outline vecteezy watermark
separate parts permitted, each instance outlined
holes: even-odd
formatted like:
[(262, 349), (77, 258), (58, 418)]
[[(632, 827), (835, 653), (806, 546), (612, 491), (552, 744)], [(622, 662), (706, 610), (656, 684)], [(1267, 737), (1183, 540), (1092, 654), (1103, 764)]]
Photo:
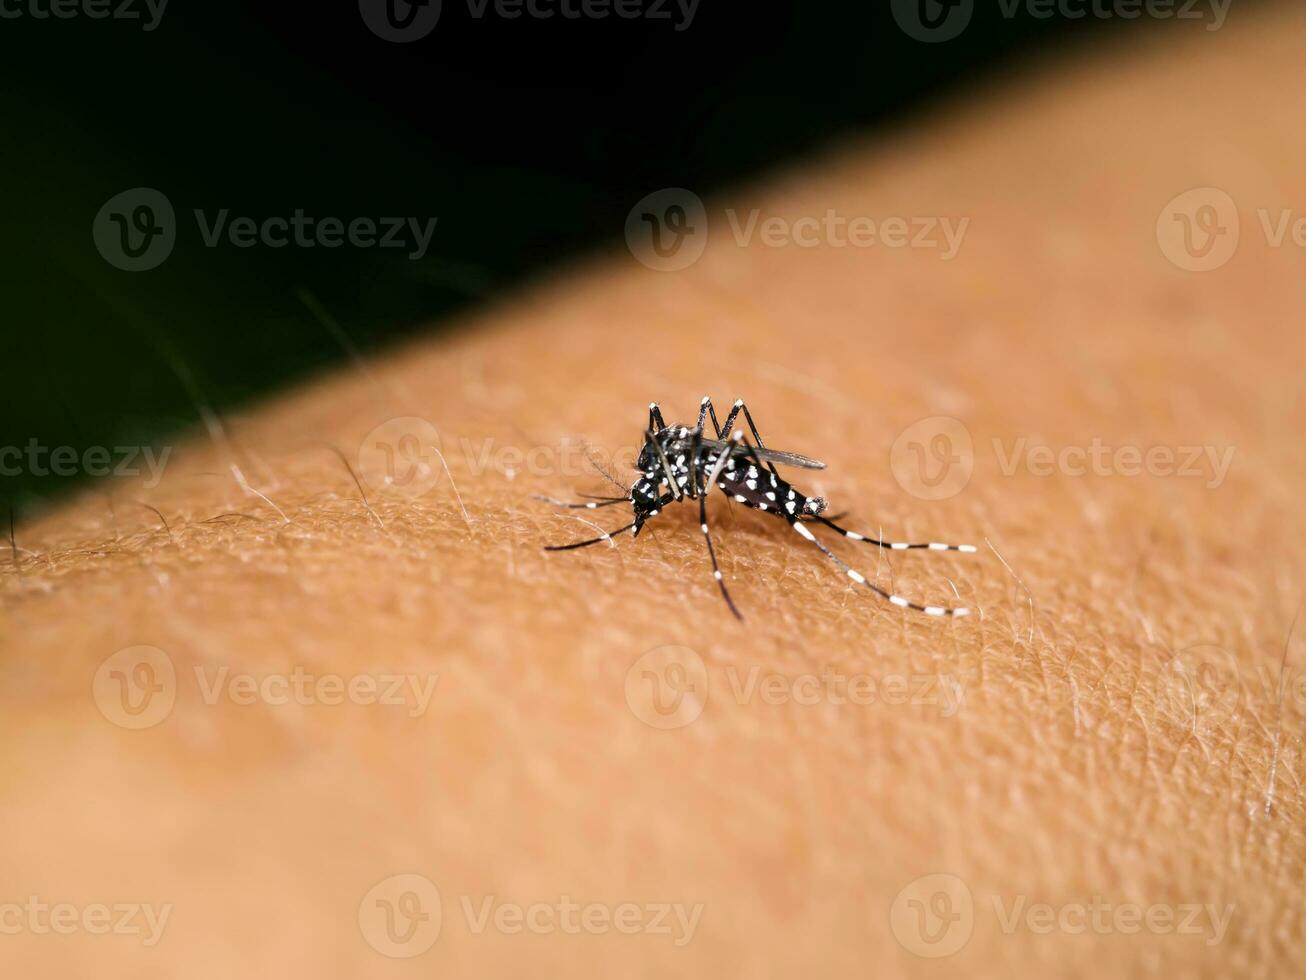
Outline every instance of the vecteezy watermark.
[(144, 32), (151, 32), (158, 26), (169, 0), (0, 0), (0, 20), (25, 19), (39, 20), (84, 18), (94, 20), (134, 21), (140, 23)]
[(894, 249), (911, 248), (937, 251), (941, 260), (948, 261), (955, 257), (961, 247), (970, 219), (964, 216), (955, 222), (945, 216), (882, 217), (846, 216), (829, 207), (820, 215), (809, 215), (791, 219), (780, 216), (762, 217), (761, 209), (751, 209), (742, 216), (732, 207), (725, 210), (736, 245), (747, 248), (755, 241), (768, 248), (796, 247), (801, 248), (872, 248), (878, 246)]
[[(477, 937), (491, 931), (505, 936), (562, 934), (571, 936), (634, 935), (667, 936), (675, 947), (683, 947), (693, 939), (704, 909), (704, 904), (649, 902), (580, 902), (565, 894), (529, 902), (504, 901), (496, 895), (461, 895), (455, 905), (469, 934)], [(428, 951), (440, 936), (445, 925), (444, 904), (438, 887), (424, 875), (410, 873), (391, 876), (371, 887), (360, 904), (357, 917), (363, 938), (375, 951), (392, 958), (412, 958)]]
[(610, 451), (596, 448), (581, 440), (566, 439), (557, 445), (522, 446), (489, 438), (476, 439), (459, 435), (456, 441), (456, 453), (469, 473), (476, 475), (495, 472), (510, 480), (522, 474), (559, 480), (571, 480), (626, 471), (633, 467), (644, 445), (634, 443), (617, 447)]
[[(1232, 0), (994, 0), (997, 12), (1003, 18), (1009, 20), (1022, 16), (1037, 20), (1064, 19), (1132, 20), (1142, 18), (1204, 21), (1207, 32), (1217, 30), (1223, 25)], [(975, 0), (891, 0), (891, 13), (900, 29), (915, 40), (931, 43), (945, 42), (957, 38), (970, 23), (975, 11)]]
[(1068, 446), (1056, 448), (1045, 445), (1030, 445), (1024, 437), (1005, 444), (999, 439), (993, 439), (993, 450), (1003, 476), (1012, 476), (1022, 469), (1035, 477), (1045, 477), (1057, 474), (1074, 477), (1089, 475), (1130, 477), (1142, 475), (1202, 479), (1207, 489), (1216, 489), (1224, 482), (1235, 455), (1235, 446), (1218, 447), (1210, 445), (1150, 446), (1146, 448), (1129, 444), (1112, 447), (1096, 436), (1087, 446)]
[[(943, 262), (955, 258), (962, 245), (971, 219), (918, 215), (852, 215), (828, 207), (821, 212), (791, 216), (765, 213), (761, 208), (740, 209), (727, 206), (716, 221), (717, 227), (727, 227), (736, 247), (793, 248), (915, 249), (933, 251)], [(625, 240), (632, 255), (642, 264), (658, 271), (678, 271), (695, 263), (705, 251), (712, 221), (701, 197), (684, 188), (670, 187), (646, 195), (629, 211), (625, 225)]]
[(671, 23), (675, 32), (682, 32), (692, 25), (700, 0), (467, 0), (468, 11), (474, 19), (482, 19), (490, 14), (501, 19), (516, 19), (524, 16), (533, 19), (601, 20), (613, 17), (621, 19)]
[[(959, 679), (951, 675), (919, 673), (905, 674), (850, 671), (828, 666), (815, 671), (784, 673), (755, 665), (744, 670), (732, 664), (725, 669), (726, 686), (717, 688), (717, 695), (740, 705), (866, 707), (870, 706), (934, 708), (942, 718), (954, 717), (965, 705), (965, 691)], [(652, 727), (665, 730), (685, 727), (700, 718), (709, 701), (709, 680), (704, 660), (694, 649), (680, 645), (664, 645), (645, 652), (628, 667), (624, 682), (626, 702), (635, 717)]]
[(890, 909), (890, 927), (896, 939), (909, 952), (924, 958), (940, 958), (952, 955), (965, 946), (973, 934), (975, 915), (973, 896), (967, 884), (959, 877), (944, 872), (920, 876), (910, 882), (895, 896)]
[(904, 490), (921, 500), (939, 500), (949, 498), (961, 492), (969, 482), (974, 468), (974, 444), (968, 429), (954, 417), (936, 416), (917, 421), (902, 431), (890, 449), (890, 469)]
[(387, 706), (404, 708), (409, 718), (425, 714), (431, 702), (438, 680), (438, 674), (364, 673), (345, 675), (330, 673), (316, 675), (298, 666), (286, 673), (231, 673), (228, 666), (214, 667), (195, 666), (193, 673), (204, 704), (212, 706), (224, 700), (236, 706), (266, 705), (335, 706), (346, 704), (365, 706)]
[(370, 431), (360, 443), (357, 458), (360, 475), (374, 490), (414, 498), (424, 495), (435, 487), (444, 473), (440, 433), (432, 423), (419, 417), (405, 416), (388, 420)]
[[(1201, 480), (1207, 489), (1218, 489), (1226, 480), (1236, 453), (1236, 447), (1205, 444), (1160, 445), (1112, 444), (1096, 436), (1085, 445), (1052, 446), (1022, 437), (1008, 440), (992, 438), (991, 449), (1001, 475), (1011, 477), (1023, 472), (1036, 477), (1132, 477), (1145, 476)], [(976, 461), (976, 446), (964, 424), (951, 417), (932, 417), (914, 422), (899, 435), (890, 451), (890, 467), (900, 487), (919, 499), (938, 500), (955, 496), (969, 483)]]
[(910, 674), (875, 674), (867, 672), (849, 672), (830, 667), (818, 671), (789, 674), (767, 670), (756, 665), (743, 672), (731, 664), (725, 670), (730, 697), (739, 705), (759, 703), (770, 706), (796, 705), (805, 706), (821, 705), (866, 707), (875, 705), (937, 708), (940, 718), (954, 717), (965, 704), (965, 691), (959, 679), (950, 675), (918, 673)]
[[(349, 218), (308, 215), (299, 207), (289, 215), (255, 216), (233, 215), (229, 208), (210, 210), (197, 208), (192, 211), (203, 247), (265, 248), (359, 248), (404, 249), (408, 260), (421, 260), (427, 253), (438, 219), (395, 216), (357, 216)], [(93, 223), (93, 240), (103, 259), (123, 271), (145, 271), (156, 267), (169, 257), (177, 241), (178, 223), (170, 200), (157, 189), (142, 187), (118, 193), (102, 206)]]
[(1163, 671), (1141, 681), (1158, 685), (1157, 698), (1170, 704), (1178, 716), (1191, 716), (1194, 712), (1209, 720), (1219, 711), (1229, 715), (1260, 715), (1263, 709), (1279, 710), (1286, 703), (1306, 710), (1306, 671), (1285, 660), (1268, 656), (1254, 658), (1254, 663), (1217, 644), (1200, 642), (1177, 649)]
[(146, 187), (137, 187), (119, 193), (108, 200), (97, 213), (92, 226), (93, 241), (101, 256), (112, 265), (124, 271), (137, 272), (153, 269), (167, 259), (175, 246), (177, 234), (176, 216), (170, 200), (158, 190)]
[(706, 665), (695, 650), (682, 645), (664, 645), (647, 651), (634, 661), (627, 671), (625, 679), (625, 697), (630, 710), (640, 720), (651, 727), (664, 730), (680, 728), (692, 723), (701, 715), (708, 701), (709, 692)]
[(645, 196), (628, 213), (625, 228), (625, 240), (633, 256), (645, 266), (660, 271), (678, 271), (695, 263), (702, 255), (708, 241), (708, 216), (703, 202), (696, 194), (684, 188), (672, 187), (659, 190)]
[(177, 692), (176, 671), (171, 658), (159, 648), (146, 645), (136, 645), (119, 650), (110, 656), (99, 666), (92, 684), (93, 699), (104, 717), (117, 726), (128, 729), (143, 729), (152, 727), (163, 721), (172, 712)]
[[(676, 32), (682, 32), (692, 25), (700, 0), (466, 0), (467, 14), (473, 20), (492, 18), (503, 20), (529, 19), (540, 20), (602, 20), (612, 18), (670, 23)], [(360, 13), (366, 26), (381, 39), (398, 43), (410, 43), (429, 35), (440, 19), (443, 0), (359, 0)]]
[(141, 475), (143, 463), (148, 475), (142, 486), (149, 490), (159, 485), (172, 448), (164, 445), (157, 453), (152, 446), (96, 446), (80, 449), (70, 446), (45, 446), (32, 437), (25, 446), (0, 446), (0, 476), (12, 477), (20, 475), (70, 477), (82, 474), (93, 477), (119, 476), (124, 477)]
[(578, 903), (564, 893), (556, 898), (528, 903), (504, 902), (493, 895), (477, 896), (460, 896), (459, 903), (469, 930), (475, 936), (491, 930), (505, 935), (529, 934), (603, 935), (610, 934), (667, 936), (675, 947), (682, 947), (692, 941), (705, 906), (700, 902), (688, 907), (681, 903), (646, 903), (624, 902), (611, 905), (599, 902)]
[[(1187, 271), (1207, 272), (1219, 269), (1230, 261), (1246, 237), (1243, 232), (1244, 226), (1237, 203), (1226, 191), (1213, 187), (1199, 187), (1182, 193), (1168, 201), (1161, 210), (1156, 223), (1156, 238), (1163, 255), (1176, 266)], [(1289, 246), (1306, 250), (1306, 215), (1298, 215), (1292, 208), (1274, 207), (1257, 207), (1253, 224), (1269, 249), (1281, 249)]]
[(903, 948), (920, 957), (939, 958), (954, 955), (968, 943), (976, 928), (995, 925), (1004, 936), (1024, 932), (1038, 935), (1061, 934), (1131, 935), (1140, 933), (1198, 937), (1209, 947), (1222, 942), (1236, 907), (1233, 903), (1193, 902), (1161, 902), (1145, 903), (1114, 901), (1097, 894), (1073, 901), (1031, 901), (1029, 895), (992, 895), (987, 903), (977, 904), (967, 883), (953, 874), (935, 873), (913, 879), (896, 895), (890, 910), (890, 929)]
[(359, 0), (359, 10), (363, 21), (370, 31), (382, 40), (397, 43), (409, 43), (417, 41), (429, 35), (439, 21), (442, 10), (442, 0)]
[(632, 443), (610, 451), (597, 449), (578, 439), (565, 439), (559, 444), (520, 445), (490, 437), (475, 437), (461, 434), (445, 437), (426, 419), (409, 416), (391, 419), (374, 428), (361, 441), (357, 455), (359, 473), (371, 489), (415, 498), (436, 489), (445, 475), (445, 464), (451, 460), (460, 465), (460, 471), (478, 477), (492, 472), (510, 481), (523, 474), (533, 477), (546, 477), (557, 482), (593, 478), (631, 469), (644, 445)]
[(67, 902), (48, 902), (35, 895), (29, 895), (24, 902), (0, 902), (0, 934), (7, 935), (70, 935), (81, 932), (94, 935), (140, 936), (144, 947), (153, 947), (160, 941), (174, 907), (172, 903), (157, 905), (131, 902), (78, 904)]
[(1056, 18), (1072, 20), (1091, 18), (1102, 20), (1133, 20), (1145, 17), (1160, 20), (1184, 20), (1204, 22), (1206, 32), (1214, 31), (1223, 26), (1232, 0), (997, 0), (1001, 15), (1008, 20), (1022, 13), (1032, 18), (1046, 20)]
[(273, 216), (258, 218), (243, 216), (231, 217), (229, 208), (208, 212), (198, 208), (193, 211), (205, 246), (213, 249), (225, 241), (236, 248), (249, 248), (260, 244), (270, 248), (283, 248), (291, 245), (301, 248), (336, 248), (346, 244), (356, 248), (407, 248), (406, 257), (417, 261), (426, 256), (438, 219), (395, 216), (342, 218), (309, 216), (297, 207), (290, 216)]
[(390, 876), (374, 885), (364, 896), (358, 908), (358, 919), (360, 930), (366, 942), (380, 954), (393, 958), (412, 958), (426, 952), (439, 937), (444, 922), (441, 896), (435, 884), (422, 875), (409, 873)]
[[(375, 672), (350, 674), (314, 673), (299, 665), (286, 672), (232, 672), (228, 665), (194, 665), (193, 679), (202, 704), (212, 707), (224, 702), (239, 707), (261, 705), (275, 708), (290, 705), (305, 707), (350, 705), (401, 708), (411, 719), (427, 712), (439, 680), (436, 673)], [(156, 726), (172, 713), (181, 686), (173, 661), (162, 649), (140, 644), (117, 651), (99, 666), (92, 683), (93, 700), (106, 719), (121, 728), (140, 729)]]
[(1154, 903), (1114, 902), (1094, 894), (1088, 901), (1050, 902), (1030, 902), (1027, 896), (1017, 895), (1007, 900), (996, 894), (992, 899), (992, 907), (1002, 933), (1009, 935), (1022, 931), (1044, 936), (1056, 932), (1068, 934), (1134, 934), (1142, 932), (1158, 935), (1200, 936), (1208, 947), (1222, 942), (1236, 906), (1231, 903), (1218, 904), (1208, 902)]
[(1162, 253), (1175, 265), (1185, 270), (1202, 272), (1214, 270), (1226, 264), (1237, 250), (1240, 234), (1240, 221), (1237, 206), (1227, 193), (1217, 188), (1203, 187), (1187, 191), (1173, 198), (1162, 208), (1156, 223), (1156, 238)]

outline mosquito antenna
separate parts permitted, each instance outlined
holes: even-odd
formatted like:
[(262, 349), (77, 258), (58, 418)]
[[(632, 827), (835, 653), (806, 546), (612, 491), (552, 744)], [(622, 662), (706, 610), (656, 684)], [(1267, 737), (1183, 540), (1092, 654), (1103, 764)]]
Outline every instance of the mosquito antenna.
[(635, 521), (595, 538), (563, 545), (545, 546), (544, 551), (560, 551), (571, 550), (585, 547), (605, 541), (611, 543), (612, 536), (631, 530), (635, 525)]
[(619, 483), (616, 479), (602, 464), (599, 460), (595, 458), (592, 447), (586, 442), (582, 442), (582, 448), (587, 460), (591, 466), (615, 487), (622, 492), (622, 499), (626, 499), (629, 494), (628, 488)]

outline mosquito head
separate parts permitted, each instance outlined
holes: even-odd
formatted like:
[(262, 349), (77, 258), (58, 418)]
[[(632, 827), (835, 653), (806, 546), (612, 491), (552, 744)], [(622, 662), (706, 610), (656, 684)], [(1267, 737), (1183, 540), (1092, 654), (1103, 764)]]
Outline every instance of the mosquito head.
[(807, 497), (803, 506), (803, 513), (808, 515), (815, 516), (822, 514), (828, 508), (828, 501), (824, 498), (819, 496)]

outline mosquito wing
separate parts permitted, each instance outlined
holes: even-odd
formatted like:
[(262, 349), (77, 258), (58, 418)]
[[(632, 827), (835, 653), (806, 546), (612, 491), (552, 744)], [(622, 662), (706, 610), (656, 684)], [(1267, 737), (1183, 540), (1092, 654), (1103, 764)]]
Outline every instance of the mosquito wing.
[(715, 449), (729, 448), (736, 458), (746, 459), (755, 453), (762, 460), (784, 465), (807, 469), (826, 469), (826, 463), (798, 454), (773, 449), (756, 447), (746, 449), (732, 442), (703, 438), (700, 444)]

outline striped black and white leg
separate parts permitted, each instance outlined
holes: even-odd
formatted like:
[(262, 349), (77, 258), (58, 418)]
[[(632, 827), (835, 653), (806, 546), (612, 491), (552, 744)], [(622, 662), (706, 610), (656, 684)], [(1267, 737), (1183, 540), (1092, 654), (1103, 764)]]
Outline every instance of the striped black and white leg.
[(664, 420), (657, 403), (649, 403), (649, 416), (648, 429), (655, 433), (659, 432), (666, 427)]
[(717, 438), (721, 438), (721, 429), (713, 406), (710, 397), (705, 395), (700, 404), (700, 409), (697, 426), (700, 430), (704, 430), (705, 423), (710, 414), (711, 420), (714, 432)]
[[(716, 483), (730, 455), (728, 451), (723, 451), (719, 455), (699, 493), (700, 527), (705, 539), (712, 566), (713, 574), (722, 596), (733, 615), (742, 622), (743, 618), (731, 597), (718, 562), (707, 521), (706, 500), (709, 492)], [(700, 424), (696, 434), (691, 457), (691, 484), (697, 486), (699, 450), (702, 429)]]
[(685, 494), (676, 481), (675, 474), (661, 444), (655, 437), (651, 430), (646, 430), (645, 436), (648, 443), (654, 450), (674, 499), (678, 502)]
[[(765, 448), (764, 443), (749, 411), (743, 399), (737, 399), (728, 415), (718, 438), (724, 439), (729, 436), (738, 415), (742, 412), (754, 440), (759, 448)], [(773, 475), (779, 478), (779, 474), (773, 462), (767, 461), (765, 465)], [(758, 466), (762, 465), (759, 459)]]
[[(742, 399), (736, 400), (723, 425), (719, 422), (713, 405), (709, 396), (704, 396), (700, 405), (699, 428), (703, 427), (706, 418), (710, 417), (717, 438), (723, 440), (729, 438), (738, 414), (742, 411), (755, 441), (759, 447), (766, 448), (748, 409)], [(778, 479), (779, 475), (772, 462), (769, 461), (765, 464)]]
[(701, 528), (707, 547), (712, 567), (714, 578), (721, 594), (732, 614), (738, 619), (742, 621), (743, 617), (734, 602), (724, 581), (723, 574), (719, 566), (707, 521), (706, 508), (706, 494), (699, 497)]
[[(796, 515), (777, 512), (778, 516), (783, 517), (798, 534), (813, 544), (855, 582), (866, 587), (893, 605), (914, 610), (928, 615), (942, 617), (962, 617), (968, 615), (970, 611), (967, 607), (949, 607), (922, 605), (886, 591), (871, 582), (861, 573), (851, 567), (826, 547)], [(737, 438), (742, 434), (736, 433), (736, 441), (741, 441), (752, 459), (758, 461), (756, 451), (744, 440)]]
[(974, 554), (977, 550), (975, 546), (967, 544), (949, 544), (937, 542), (925, 542), (915, 543), (886, 541), (878, 538), (845, 529), (831, 520), (817, 515), (815, 520), (841, 534), (850, 540), (861, 541), (891, 550), (910, 550), (917, 549), (935, 551), (954, 551)]
[(968, 615), (970, 611), (967, 607), (949, 607), (922, 605), (885, 591), (869, 581), (862, 574), (845, 563), (816, 538), (806, 524), (793, 517), (787, 517), (788, 521), (795, 531), (818, 548), (850, 578), (857, 583), (863, 585), (893, 605), (918, 611), (927, 615), (943, 617), (962, 617)]
[(535, 495), (534, 499), (565, 509), (595, 509), (612, 506), (617, 504), (630, 502), (631, 497), (596, 497), (589, 501), (575, 502), (564, 501), (543, 495)]

